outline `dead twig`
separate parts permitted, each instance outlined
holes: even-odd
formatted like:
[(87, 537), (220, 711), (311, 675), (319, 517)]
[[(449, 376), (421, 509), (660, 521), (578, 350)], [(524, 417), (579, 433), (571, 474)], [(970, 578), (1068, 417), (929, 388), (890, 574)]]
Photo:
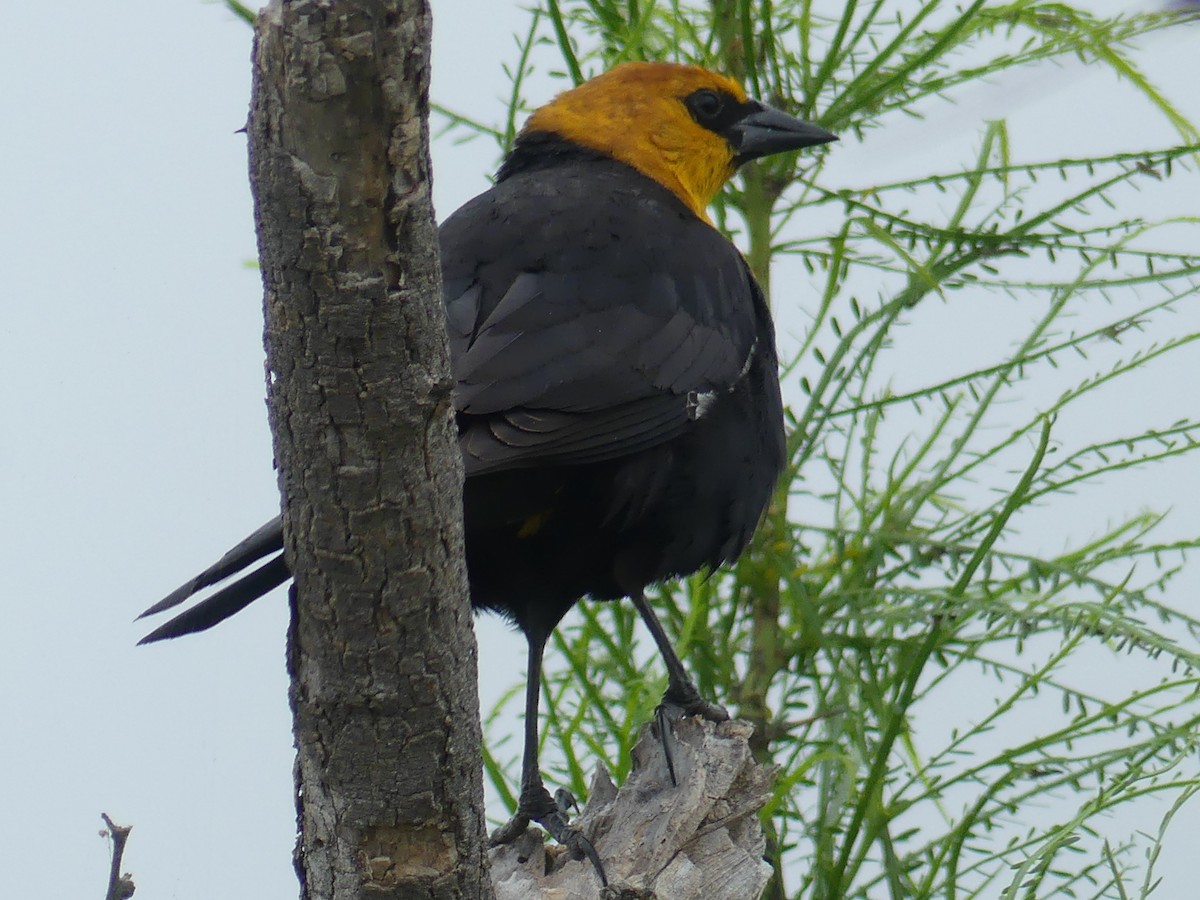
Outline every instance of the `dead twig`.
[(127, 840), (133, 826), (122, 826), (115, 824), (105, 812), (101, 814), (108, 830), (108, 835), (112, 841), (112, 854), (108, 887), (105, 900), (127, 900), (135, 893), (135, 886), (130, 873), (121, 874), (121, 864)]

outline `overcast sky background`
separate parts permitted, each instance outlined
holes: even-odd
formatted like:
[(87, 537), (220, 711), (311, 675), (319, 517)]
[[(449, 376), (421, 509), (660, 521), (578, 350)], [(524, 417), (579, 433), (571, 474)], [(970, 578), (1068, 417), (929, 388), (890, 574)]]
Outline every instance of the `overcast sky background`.
[[(67, 1), (54, 4), (8, 4), (0, 36), (0, 304), (0, 373), (5, 383), (0, 453), (0, 864), (6, 898), (98, 897), (107, 874), (108, 844), (98, 836), (101, 810), (135, 827), (126, 859), (142, 898), (295, 897), (290, 723), (284, 662), (286, 605), (281, 592), (214, 632), (164, 646), (133, 648), (144, 629), (131, 618), (279, 510), (263, 397), (261, 285), (257, 270), (243, 135), (249, 91), (250, 29), (216, 3), (194, 0)], [(1040, 159), (1082, 150), (1099, 134), (1122, 149), (1172, 142), (1171, 128), (1105, 74), (1070, 67), (1018, 77), (922, 123), (905, 121), (861, 146), (845, 141), (830, 175), (865, 182), (927, 167), (931, 153), (961, 163), (972, 160), (983, 118), (1008, 115), (1019, 158)], [(512, 36), (527, 20), (515, 4), (435, 0), (434, 99), (488, 122), (498, 118), (507, 86), (500, 65), (515, 58)], [(1101, 507), (1093, 495), (1078, 527), (1144, 508), (1176, 508), (1169, 527), (1180, 536), (1200, 532), (1195, 461), (1115, 486)], [(907, 347), (897, 348), (897, 382), (922, 383), (937, 367), (972, 359), (982, 316), (1000, 328), (1004, 309), (989, 306), (915, 324)], [(1164, 370), (1126, 381), (1090, 414), (1107, 425), (1127, 414), (1160, 424), (1194, 406), (1200, 360), (1194, 351)], [(496, 160), (492, 143), (439, 140), (434, 145), (435, 201), (442, 217), (485, 187)], [(1196, 26), (1158, 38), (1143, 62), (1153, 78), (1195, 121), (1200, 121)], [(484, 708), (524, 676), (522, 641), (492, 619), (479, 620)], [(1163, 860), (1163, 898), (1194, 896), (1194, 838), (1200, 819), (1193, 808)], [(1199, 213), (1200, 194), (1195, 177), (1148, 200), (1156, 213)], [(811, 291), (799, 275), (776, 279), (775, 291)], [(1195, 614), (1195, 573), (1175, 594)], [(803, 318), (784, 313), (781, 336), (802, 334)], [(529, 90), (535, 102), (548, 100), (554, 89), (542, 79)]]

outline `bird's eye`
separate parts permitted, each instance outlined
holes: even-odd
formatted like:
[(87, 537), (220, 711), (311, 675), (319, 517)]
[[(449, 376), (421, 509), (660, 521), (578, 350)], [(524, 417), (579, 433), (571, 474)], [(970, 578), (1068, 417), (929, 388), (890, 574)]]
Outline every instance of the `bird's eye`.
[(703, 89), (692, 93), (687, 99), (687, 104), (695, 117), (702, 123), (714, 120), (721, 114), (724, 104), (722, 96), (714, 90)]

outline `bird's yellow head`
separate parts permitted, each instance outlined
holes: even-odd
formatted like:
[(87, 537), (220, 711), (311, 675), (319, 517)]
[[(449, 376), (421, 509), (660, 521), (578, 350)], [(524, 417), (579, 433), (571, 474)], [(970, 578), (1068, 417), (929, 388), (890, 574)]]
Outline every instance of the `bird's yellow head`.
[(747, 97), (743, 89), (732, 79), (699, 67), (667, 63), (625, 63), (562, 94), (538, 110), (529, 118), (521, 134), (550, 133), (628, 164), (671, 190), (700, 217), (707, 220), (705, 209), (742, 162), (761, 156), (834, 140), (835, 136)]

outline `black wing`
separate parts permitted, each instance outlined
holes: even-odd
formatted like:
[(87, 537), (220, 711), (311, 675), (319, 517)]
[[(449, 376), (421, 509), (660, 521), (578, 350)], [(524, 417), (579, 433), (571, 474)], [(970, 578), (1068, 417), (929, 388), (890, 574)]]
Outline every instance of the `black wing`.
[(678, 436), (703, 408), (702, 397), (728, 391), (745, 373), (758, 330), (751, 278), (739, 253), (717, 230), (698, 219), (666, 189), (624, 165), (608, 160), (585, 160), (512, 176), (465, 206), (444, 224), (441, 234), (442, 261), (462, 446), (468, 475), (543, 464), (582, 464), (626, 455)]

